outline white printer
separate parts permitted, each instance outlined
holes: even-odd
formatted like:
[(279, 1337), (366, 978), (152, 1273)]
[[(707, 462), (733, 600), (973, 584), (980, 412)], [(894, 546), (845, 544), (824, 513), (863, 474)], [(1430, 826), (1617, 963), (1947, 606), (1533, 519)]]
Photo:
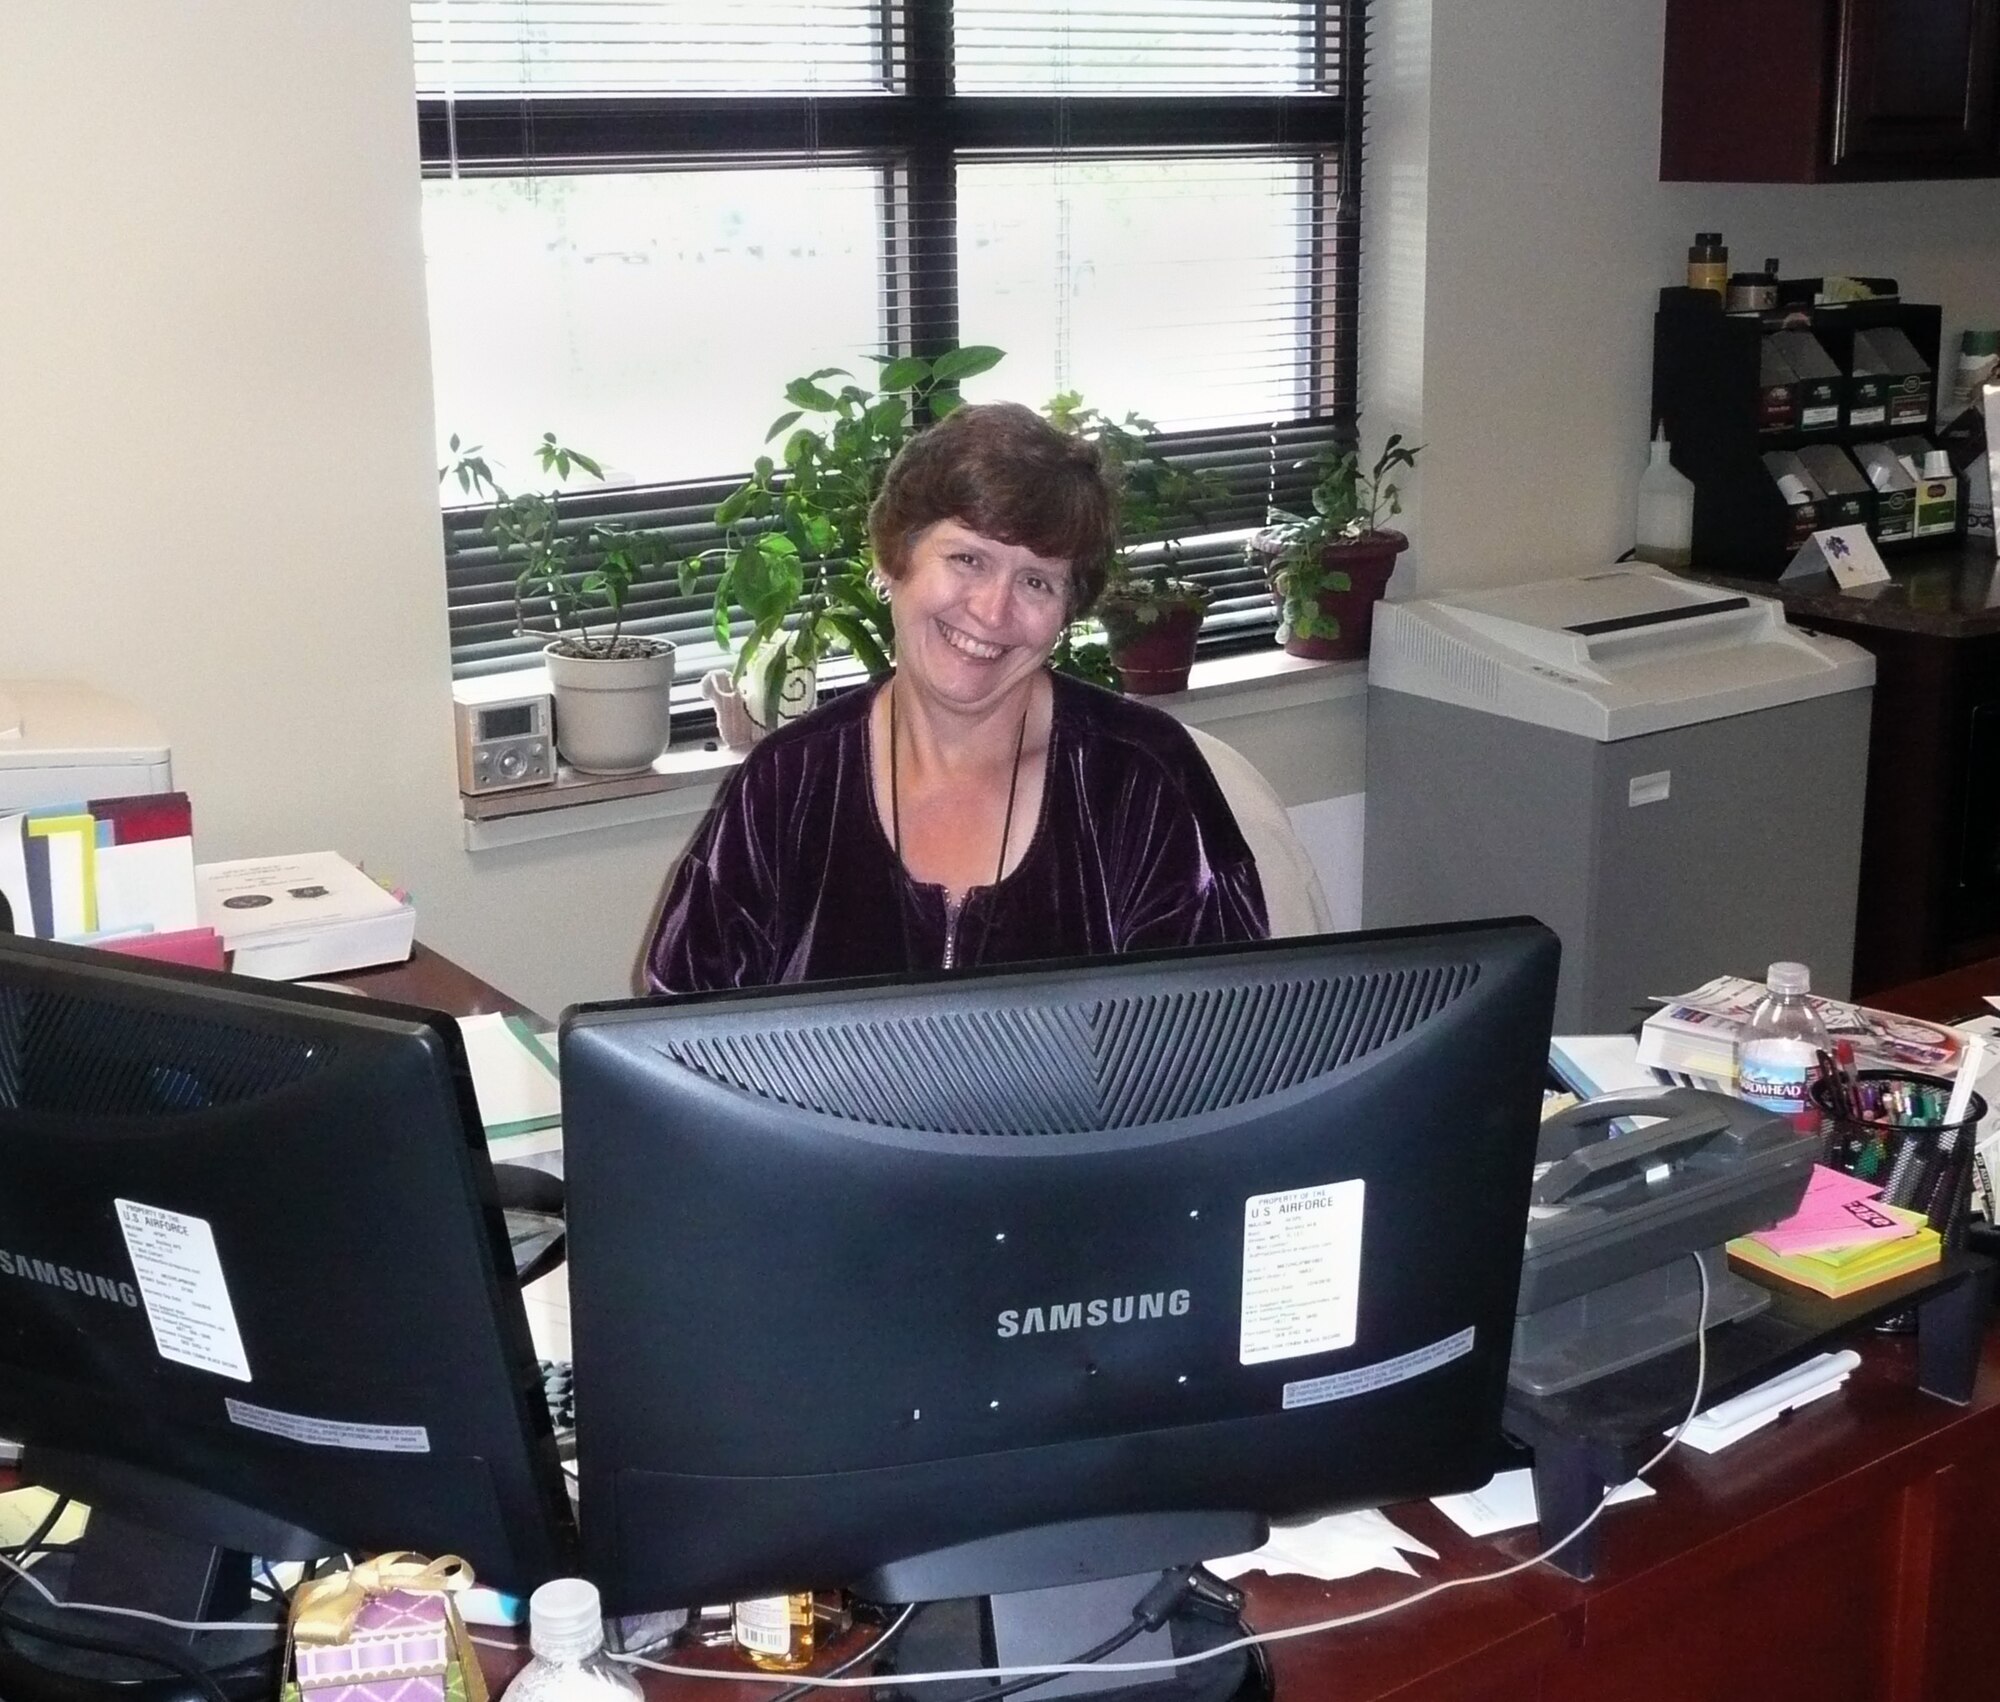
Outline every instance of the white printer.
[(1560, 934), (1565, 954), (1556, 1014), (1559, 1033), (1626, 1029), (1654, 996), (1674, 994), (1725, 970), (1758, 976), (1777, 958), (1808, 962), (1817, 992), (1849, 991), (1874, 659), (1854, 644), (1792, 629), (1777, 601), (1680, 580), (1643, 564), (1496, 590), (1382, 604), (1376, 612), (1369, 668), (1363, 922), (1372, 927), (1525, 912)]
[(91, 799), (171, 791), (171, 761), (166, 737), (155, 722), (122, 699), (70, 681), (0, 681), (0, 813)]

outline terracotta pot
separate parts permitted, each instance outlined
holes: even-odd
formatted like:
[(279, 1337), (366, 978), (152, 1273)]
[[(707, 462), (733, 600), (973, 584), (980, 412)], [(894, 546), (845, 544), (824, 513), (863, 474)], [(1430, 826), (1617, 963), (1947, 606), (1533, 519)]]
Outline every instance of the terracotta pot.
[[(1110, 659), (1126, 692), (1135, 695), (1158, 695), (1186, 690), (1204, 610), (1193, 603), (1112, 603), (1099, 610), (1106, 629)], [(1141, 621), (1135, 611), (1142, 606), (1155, 613), (1153, 620)]]
[[(1322, 589), (1316, 601), (1321, 613), (1338, 622), (1339, 632), (1335, 637), (1292, 637), (1283, 645), (1288, 654), (1323, 660), (1358, 659), (1368, 655), (1375, 604), (1382, 599), (1400, 553), (1409, 546), (1406, 535), (1386, 528), (1366, 537), (1322, 547), (1322, 563), (1329, 569), (1345, 573), (1350, 581), (1348, 590)], [(1282, 599), (1274, 589), (1273, 595), (1282, 610)]]

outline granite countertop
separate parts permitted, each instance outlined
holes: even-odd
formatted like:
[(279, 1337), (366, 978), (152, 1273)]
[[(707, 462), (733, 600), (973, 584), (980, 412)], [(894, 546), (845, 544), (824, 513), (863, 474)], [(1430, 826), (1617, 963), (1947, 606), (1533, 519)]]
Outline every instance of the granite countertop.
[(1955, 544), (1886, 557), (1892, 580), (1843, 592), (1829, 574), (1822, 573), (1786, 582), (1754, 580), (1688, 568), (1682, 576), (1717, 586), (1780, 599), (1793, 617), (1848, 622), (1945, 638), (1969, 638), (2000, 632), (2000, 568), (1992, 539), (1970, 538)]

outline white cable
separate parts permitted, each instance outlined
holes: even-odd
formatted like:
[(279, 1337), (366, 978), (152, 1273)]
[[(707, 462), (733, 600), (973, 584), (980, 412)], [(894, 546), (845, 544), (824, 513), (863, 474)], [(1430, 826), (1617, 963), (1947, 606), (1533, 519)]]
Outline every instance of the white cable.
[[(1194, 1654), (1138, 1661), (1031, 1665), (896, 1674), (898, 1686), (1035, 1676), (1135, 1673), (1181, 1668), (1254, 1647), (1310, 1636), (1382, 1618), (1454, 1589), (1497, 1582), (1525, 1572), (1567, 1547), (1596, 1523), (1621, 1485), (1608, 1486), (1596, 1507), (1565, 1536), (1540, 1552), (1503, 1569), (1444, 1581), (1370, 1609), (1300, 1625), (1251, 1634)], [(1698, 1253), (1694, 1254), (1701, 1294), (1696, 1330), (1697, 1374), (1693, 1397), (1685, 1416), (1668, 1434), (1664, 1445), (1632, 1475), (1642, 1480), (1679, 1442), (1687, 1426), (1702, 1409), (1707, 1373), (1706, 1332), (1711, 1296), (1708, 1272)], [(687, 1667), (629, 1655), (613, 1655), (614, 1660), (671, 1676), (769, 1685), (770, 1674)], [(820, 1677), (787, 1675), (790, 1683), (822, 1689), (858, 1689), (878, 1685), (876, 1677)]]
[(66, 1601), (58, 1597), (26, 1569), (4, 1554), (0, 1554), (0, 1565), (31, 1586), (52, 1606), (64, 1609), (144, 1621), (176, 1629), (192, 1631), (239, 1631), (268, 1633), (274, 1636), (282, 1630), (282, 1620), (259, 1622), (237, 1621), (189, 1621), (156, 1614), (149, 1611), (103, 1604)]
[[(1530, 1557), (1498, 1571), (1442, 1581), (1423, 1590), (1360, 1612), (1250, 1635), (1190, 1655), (1131, 1662), (1065, 1663), (897, 1674), (899, 1684), (928, 1684), (1022, 1677), (1154, 1671), (1192, 1665), (1244, 1649), (1295, 1639), (1374, 1620), (1454, 1589), (1500, 1581), (1532, 1568), (1573, 1543), (1602, 1516), (1618, 1486), (1609, 1486), (1595, 1509), (1559, 1541)], [(64, 1601), (9, 1557), (0, 1553), (0, 1564), (40, 1593), (51, 1606), (67, 1610), (109, 1615), (192, 1631), (236, 1631), (276, 1633), (280, 1626), (273, 1622), (187, 1621), (132, 1608)], [(1698, 1370), (1693, 1399), (1685, 1417), (1668, 1435), (1665, 1444), (1633, 1474), (1636, 1480), (1652, 1469), (1678, 1444), (1685, 1429), (1700, 1410), (1707, 1380), (1706, 1330), (1711, 1288), (1704, 1263), (1695, 1255), (1701, 1293), (1696, 1335)], [(634, 1654), (612, 1654), (613, 1660), (670, 1676), (769, 1685), (771, 1674), (687, 1667)], [(854, 1689), (875, 1687), (876, 1677), (817, 1677), (799, 1674), (788, 1682), (820, 1689)], [(474, 1644), (507, 1652), (517, 1652), (519, 1644), (472, 1636)]]

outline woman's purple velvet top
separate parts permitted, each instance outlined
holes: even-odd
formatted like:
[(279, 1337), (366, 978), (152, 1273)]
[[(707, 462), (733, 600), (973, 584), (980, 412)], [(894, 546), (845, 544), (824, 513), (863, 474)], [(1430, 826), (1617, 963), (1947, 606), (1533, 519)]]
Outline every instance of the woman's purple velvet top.
[(852, 691), (758, 743), (726, 785), (674, 874), (646, 965), (654, 991), (691, 992), (941, 968), (950, 925), (956, 965), (993, 964), (1265, 937), (1269, 928), (1254, 860), (1203, 758), (1179, 723), (1161, 712), (1058, 674), (1042, 808), (1026, 853), (1003, 882), (973, 889), (950, 924), (943, 888), (915, 883), (903, 869), (877, 816), (871, 779), (869, 713), (876, 689)]

